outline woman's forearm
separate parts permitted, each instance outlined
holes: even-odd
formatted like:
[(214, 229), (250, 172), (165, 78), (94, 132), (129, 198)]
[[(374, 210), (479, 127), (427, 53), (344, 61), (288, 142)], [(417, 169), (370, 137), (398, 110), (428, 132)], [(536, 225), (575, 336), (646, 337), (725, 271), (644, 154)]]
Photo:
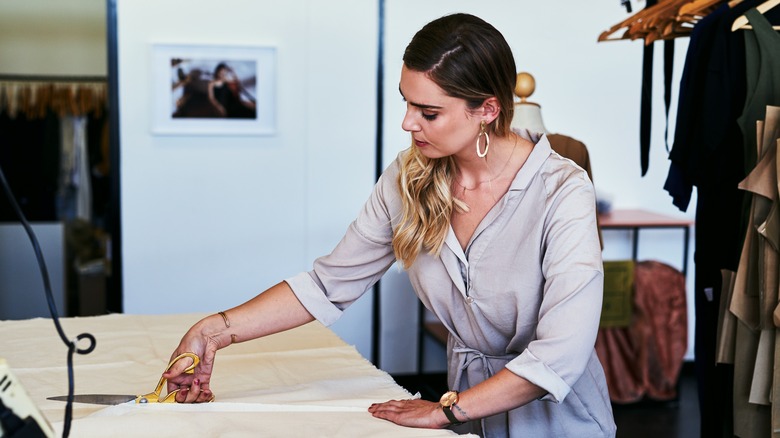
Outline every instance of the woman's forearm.
[(286, 282), (280, 282), (248, 301), (240, 305), (203, 319), (199, 323), (201, 332), (216, 340), (219, 348), (223, 348), (233, 343), (246, 341), (287, 330), (311, 322), (314, 318), (301, 303)]
[(526, 404), (545, 395), (547, 391), (506, 369), (502, 369), (490, 378), (460, 393), (457, 408), (453, 407), (452, 411), (458, 419), (464, 421), (475, 420), (511, 410)]

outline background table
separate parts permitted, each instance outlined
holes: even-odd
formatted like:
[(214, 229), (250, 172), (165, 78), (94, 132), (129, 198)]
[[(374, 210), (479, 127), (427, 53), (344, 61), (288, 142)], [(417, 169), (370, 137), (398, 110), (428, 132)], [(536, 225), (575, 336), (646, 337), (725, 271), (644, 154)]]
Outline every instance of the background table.
[[(372, 403), (413, 397), (386, 373), (376, 368), (326, 327), (315, 322), (287, 332), (231, 346), (218, 352), (211, 384), (217, 398), (214, 403), (193, 405), (175, 404), (144, 405), (124, 404), (109, 407), (75, 403), (71, 437), (124, 436), (212, 436), (389, 437), (436, 437), (457, 435), (451, 431), (407, 428), (372, 417), (366, 410)], [(163, 315), (116, 315), (61, 319), (66, 335), (73, 338), (86, 331), (97, 337), (97, 348), (89, 355), (74, 355), (76, 393), (139, 394), (152, 391), (184, 331), (205, 315), (195, 314)], [(57, 336), (52, 320), (39, 318), (19, 321), (0, 321), (0, 355), (6, 359), (12, 371), (60, 437), (62, 433), (65, 403), (46, 399), (50, 396), (67, 394), (66, 348)]]
[(683, 243), (683, 254), (682, 273), (687, 276), (687, 271), (689, 247), (690, 227), (694, 224), (693, 220), (675, 217), (640, 209), (617, 209), (605, 214), (600, 214), (598, 217), (601, 229), (626, 229), (632, 231), (632, 259), (637, 261), (639, 233), (641, 229), (650, 228), (677, 228), (684, 230)]

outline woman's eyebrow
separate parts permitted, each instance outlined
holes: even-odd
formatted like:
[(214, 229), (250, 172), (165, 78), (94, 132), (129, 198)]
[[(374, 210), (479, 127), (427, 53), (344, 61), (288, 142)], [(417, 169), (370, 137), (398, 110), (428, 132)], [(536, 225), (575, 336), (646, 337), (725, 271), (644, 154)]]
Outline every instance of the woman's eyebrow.
[[(443, 108), (441, 106), (431, 105), (424, 104), (407, 101), (409, 104), (415, 107), (422, 109), (439, 109)], [(404, 95), (399, 86), (399, 92), (404, 100), (406, 101), (406, 99)]]

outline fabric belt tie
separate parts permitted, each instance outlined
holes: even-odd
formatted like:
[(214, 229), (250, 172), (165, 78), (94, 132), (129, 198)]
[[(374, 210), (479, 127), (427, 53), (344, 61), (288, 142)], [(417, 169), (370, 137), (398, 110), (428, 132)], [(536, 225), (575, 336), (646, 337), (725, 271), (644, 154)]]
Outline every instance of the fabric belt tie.
[(490, 362), (490, 359), (499, 360), (504, 362), (508, 362), (513, 359), (517, 355), (488, 355), (478, 350), (463, 346), (455, 346), (452, 351), (457, 354), (461, 355), (460, 363), (454, 380), (455, 390), (460, 390), (463, 372), (469, 368), (474, 361), (479, 360), (482, 366), (483, 379), (486, 380), (496, 373), (495, 372)]
[[(455, 390), (460, 392), (463, 373), (476, 361), (481, 362), (484, 381), (496, 374), (490, 362), (490, 359), (499, 360), (505, 363), (515, 358), (517, 355), (504, 355), (500, 356), (492, 355), (488, 355), (478, 350), (460, 345), (454, 347), (452, 352), (461, 356), (460, 363), (454, 381)], [(503, 435), (501, 425), (496, 430), (500, 436), (508, 436), (508, 430), (505, 423), (503, 425)], [(486, 422), (491, 420), (491, 417), (480, 419), (483, 433), (487, 429)], [(498, 421), (505, 422), (506, 420), (502, 419)], [(493, 423), (498, 419), (493, 418)], [(475, 384), (478, 382), (471, 382)]]

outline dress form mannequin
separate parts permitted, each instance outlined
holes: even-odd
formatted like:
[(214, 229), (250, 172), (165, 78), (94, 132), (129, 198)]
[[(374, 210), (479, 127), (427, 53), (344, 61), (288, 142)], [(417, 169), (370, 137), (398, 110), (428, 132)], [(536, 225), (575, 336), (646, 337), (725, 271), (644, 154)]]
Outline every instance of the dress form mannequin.
[(537, 103), (531, 102), (526, 99), (535, 92), (535, 80), (531, 74), (524, 72), (517, 73), (516, 86), (514, 92), (521, 100), (515, 103), (514, 114), (511, 127), (518, 129), (526, 129), (532, 132), (548, 134), (548, 132), (543, 123), (541, 112), (541, 106)]
[[(537, 103), (531, 102), (526, 99), (535, 92), (535, 80), (532, 75), (526, 72), (519, 72), (516, 77), (515, 93), (521, 100), (515, 103), (514, 114), (511, 124), (511, 129), (527, 129), (528, 131), (546, 135), (553, 150), (563, 156), (572, 160), (586, 171), (589, 178), (593, 181), (589, 154), (586, 145), (578, 140), (564, 134), (551, 134), (544, 125), (541, 113), (541, 106)], [(599, 237), (603, 249), (603, 241), (600, 227), (598, 227)]]

